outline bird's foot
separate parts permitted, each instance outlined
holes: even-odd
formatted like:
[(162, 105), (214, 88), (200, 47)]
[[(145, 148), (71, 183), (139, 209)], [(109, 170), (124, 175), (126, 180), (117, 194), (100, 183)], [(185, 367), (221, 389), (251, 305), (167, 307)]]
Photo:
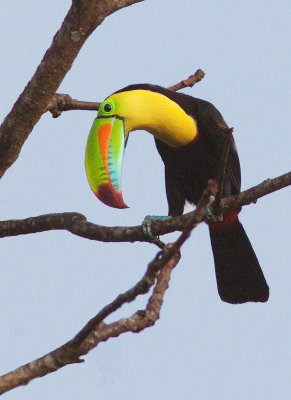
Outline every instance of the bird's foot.
[(211, 195), (209, 199), (209, 201), (206, 207), (204, 216), (205, 216), (206, 219), (211, 222), (222, 222), (223, 220), (223, 215), (219, 213), (216, 212), (213, 206), (213, 204), (215, 201), (215, 196), (213, 195)]
[(161, 221), (168, 220), (172, 218), (171, 216), (155, 216), (147, 215), (144, 219), (142, 223), (142, 230), (147, 240), (148, 241), (155, 244), (159, 247), (162, 248), (164, 247), (164, 243), (159, 239), (159, 236), (154, 236), (151, 231), (151, 225), (152, 221)]

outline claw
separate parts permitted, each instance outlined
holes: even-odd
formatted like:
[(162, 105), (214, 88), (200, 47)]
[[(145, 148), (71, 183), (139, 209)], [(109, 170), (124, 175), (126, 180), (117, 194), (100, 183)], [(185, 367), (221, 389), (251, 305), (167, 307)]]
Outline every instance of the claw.
[(142, 223), (142, 230), (144, 234), (144, 235), (149, 242), (154, 243), (160, 247), (161, 248), (163, 248), (164, 244), (159, 238), (159, 236), (154, 236), (151, 231), (151, 222), (155, 220), (157, 221), (161, 221), (170, 219), (173, 217), (169, 216), (155, 216), (147, 215), (144, 219)]
[(213, 222), (222, 222), (223, 220), (223, 215), (215, 212), (212, 206), (215, 200), (215, 196), (213, 195), (211, 195), (208, 203), (205, 210), (205, 217), (208, 221)]

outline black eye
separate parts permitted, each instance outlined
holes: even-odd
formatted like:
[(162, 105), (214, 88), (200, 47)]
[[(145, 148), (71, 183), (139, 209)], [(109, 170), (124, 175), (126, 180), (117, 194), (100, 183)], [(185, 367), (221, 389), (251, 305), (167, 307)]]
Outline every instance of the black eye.
[(106, 103), (104, 106), (104, 111), (106, 112), (110, 112), (112, 109), (112, 105), (110, 103)]

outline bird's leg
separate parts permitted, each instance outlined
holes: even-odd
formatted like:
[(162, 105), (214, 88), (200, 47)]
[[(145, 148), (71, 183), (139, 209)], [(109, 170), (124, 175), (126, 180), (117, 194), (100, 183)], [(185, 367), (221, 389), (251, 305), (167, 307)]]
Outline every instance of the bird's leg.
[(208, 189), (210, 190), (211, 194), (209, 198), (209, 201), (207, 205), (205, 210), (205, 214), (204, 214), (206, 219), (211, 222), (222, 222), (223, 220), (223, 215), (217, 210), (216, 203), (216, 196), (218, 192), (218, 186), (217, 181), (213, 179), (209, 179), (208, 184)]
[(148, 241), (155, 244), (159, 247), (162, 248), (164, 247), (164, 243), (159, 239), (159, 236), (154, 236), (151, 231), (151, 225), (152, 221), (161, 221), (168, 220), (172, 218), (171, 216), (155, 216), (147, 215), (144, 219), (142, 223), (142, 230), (145, 236)]

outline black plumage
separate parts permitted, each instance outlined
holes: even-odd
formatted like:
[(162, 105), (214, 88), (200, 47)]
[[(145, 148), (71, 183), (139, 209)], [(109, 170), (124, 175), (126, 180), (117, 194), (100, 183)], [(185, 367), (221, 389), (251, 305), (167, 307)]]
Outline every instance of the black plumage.
[[(221, 166), (221, 156), (225, 142), (227, 125), (219, 111), (209, 102), (180, 93), (173, 92), (159, 86), (144, 84), (127, 86), (123, 91), (142, 89), (160, 93), (177, 103), (182, 109), (196, 121), (198, 128), (198, 136), (191, 144), (178, 148), (173, 148), (155, 138), (158, 151), (165, 165), (165, 178), (167, 198), (169, 207), (169, 215), (174, 216), (182, 215), (186, 200), (193, 204), (197, 204), (209, 179), (217, 179), (219, 175)], [(238, 220), (235, 212), (231, 224), (226, 225), (227, 217), (224, 222), (213, 223), (209, 226), (211, 242), (214, 257), (218, 291), (222, 300), (231, 303), (242, 303), (250, 301), (261, 302), (267, 301), (269, 296), (269, 289), (256, 256), (242, 225)], [(232, 135), (224, 179), (223, 196), (225, 197), (239, 193), (241, 186), (241, 176), (239, 159), (234, 140)]]

